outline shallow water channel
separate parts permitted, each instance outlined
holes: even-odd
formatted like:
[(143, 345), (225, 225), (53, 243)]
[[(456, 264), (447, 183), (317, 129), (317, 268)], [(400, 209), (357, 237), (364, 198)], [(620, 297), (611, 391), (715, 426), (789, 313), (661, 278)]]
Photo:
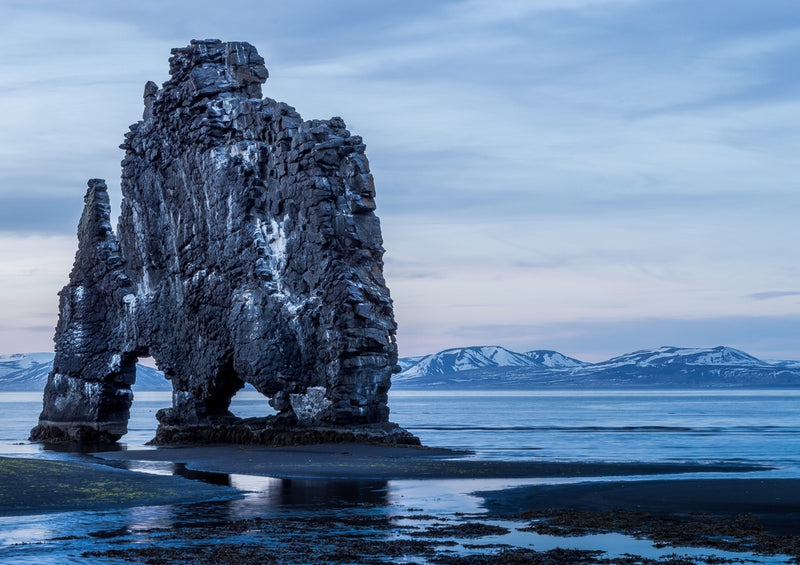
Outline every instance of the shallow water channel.
[[(619, 534), (557, 537), (525, 531), (529, 522), (493, 519), (481, 507), (481, 498), (470, 493), (538, 483), (534, 480), (394, 480), (370, 481), (283, 479), (235, 474), (199, 473), (174, 464), (132, 461), (128, 468), (137, 472), (173, 475), (232, 487), (241, 493), (235, 499), (93, 512), (73, 512), (31, 516), (0, 517), (0, 563), (62, 564), (67, 563), (439, 563), (443, 557), (474, 554), (494, 554), (514, 547), (543, 552), (558, 548), (596, 550), (611, 558), (632, 554), (666, 562), (676, 553), (691, 562), (706, 563), (704, 556), (752, 563), (790, 563), (789, 559), (700, 548), (656, 547), (650, 542)], [(720, 394), (582, 393), (483, 396), (399, 395), (391, 401), (393, 419), (421, 436), (426, 444), (476, 450), (476, 458), (540, 458), (546, 460), (675, 461), (738, 461), (768, 463), (777, 468), (770, 476), (796, 477), (800, 471), (799, 393), (760, 392)], [(3, 455), (86, 460), (87, 455), (47, 452), (25, 441), (41, 406), (41, 395), (0, 397), (0, 450)], [(137, 394), (126, 446), (139, 449), (153, 436), (155, 411), (168, 403), (168, 394)], [(235, 410), (242, 417), (263, 411), (263, 398), (244, 397)]]
[[(52, 564), (75, 563), (146, 563), (148, 558), (175, 559), (149, 562), (184, 563), (244, 562), (248, 551), (264, 552), (277, 558), (277, 563), (437, 563), (441, 555), (494, 554), (506, 547), (523, 548), (544, 552), (557, 548), (600, 551), (604, 557), (619, 557), (631, 554), (654, 560), (667, 560), (677, 554), (690, 562), (705, 563), (708, 556), (741, 562), (764, 563), (790, 563), (786, 557), (773, 557), (700, 548), (656, 547), (652, 542), (618, 534), (558, 537), (524, 531), (529, 522), (491, 519), (481, 507), (481, 498), (469, 493), (532, 483), (518, 480), (424, 480), (358, 481), (305, 479), (284, 479), (187, 471), (182, 465), (133, 462), (130, 467), (137, 471), (180, 476), (233, 487), (242, 493), (241, 498), (200, 503), (134, 508), (101, 512), (73, 512), (44, 515), (0, 518), (0, 562)], [(195, 561), (205, 554), (212, 560)], [(245, 552), (237, 562), (236, 552)]]

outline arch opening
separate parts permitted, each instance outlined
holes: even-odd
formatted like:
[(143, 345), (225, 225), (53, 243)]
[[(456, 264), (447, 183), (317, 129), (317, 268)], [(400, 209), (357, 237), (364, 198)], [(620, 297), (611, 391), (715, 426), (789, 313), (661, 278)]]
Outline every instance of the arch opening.
[(270, 397), (256, 390), (254, 386), (248, 383), (243, 387), (231, 398), (229, 410), (236, 417), (246, 421), (253, 419), (273, 420), (278, 417), (279, 412), (272, 406)]
[(170, 406), (172, 402), (172, 384), (164, 372), (159, 369), (156, 361), (146, 350), (121, 356), (123, 360), (123, 364), (129, 366), (122, 371), (133, 371), (134, 378), (131, 384), (132, 398), (127, 425), (127, 433), (121, 438), (125, 444), (139, 446), (146, 444), (156, 435), (158, 421), (156, 416), (159, 411)]

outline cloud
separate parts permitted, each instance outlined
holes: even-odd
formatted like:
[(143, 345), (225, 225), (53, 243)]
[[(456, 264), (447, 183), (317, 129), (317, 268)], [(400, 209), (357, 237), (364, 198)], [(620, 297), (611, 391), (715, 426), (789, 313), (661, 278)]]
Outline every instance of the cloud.
[(760, 292), (747, 295), (754, 300), (767, 300), (779, 298), (796, 296), (800, 296), (800, 291), (768, 291), (764, 292)]
[[(50, 280), (25, 278), (37, 261), (5, 261), (3, 312), (20, 317), (43, 308), (24, 293), (44, 293), (51, 306), (74, 254), (74, 234), (87, 178), (107, 178), (114, 210), (119, 210), (119, 144), (127, 127), (141, 116), (144, 81), (166, 79), (169, 50), (197, 37), (250, 40), (265, 57), (271, 75), (264, 94), (294, 105), (308, 119), (343, 115), (353, 133), (363, 135), (375, 178), (387, 252), (386, 275), (396, 304), (401, 345), (423, 353), (470, 337), (493, 342), (490, 329), (515, 340), (512, 328), (534, 323), (564, 337), (582, 328), (606, 335), (603, 324), (621, 324), (670, 318), (721, 319), (728, 316), (779, 321), (779, 314), (800, 315), (800, 307), (789, 296), (752, 289), (793, 288), (800, 273), (790, 261), (800, 230), (796, 215), (800, 200), (798, 75), (793, 70), (800, 19), (795, 0), (758, 4), (738, 0), (668, 1), (591, 0), (394, 2), (298, 0), (290, 3), (231, 0), (221, 12), (215, 1), (144, 0), (126, 3), (6, 0), (1, 38), (0, 102), (6, 110), (0, 138), (0, 245), (36, 256), (42, 246), (52, 245), (62, 256), (47, 257), (59, 269)], [(637, 341), (637, 333), (621, 331), (603, 350), (616, 354), (630, 349), (621, 340)], [(484, 327), (485, 332), (469, 336), (458, 328)], [(42, 235), (65, 234), (58, 245)]]
[(55, 195), (37, 196), (25, 194), (6, 194), (0, 193), (0, 232), (13, 232), (23, 234), (33, 233), (46, 234), (75, 234), (83, 205), (83, 199), (76, 194), (68, 195)]

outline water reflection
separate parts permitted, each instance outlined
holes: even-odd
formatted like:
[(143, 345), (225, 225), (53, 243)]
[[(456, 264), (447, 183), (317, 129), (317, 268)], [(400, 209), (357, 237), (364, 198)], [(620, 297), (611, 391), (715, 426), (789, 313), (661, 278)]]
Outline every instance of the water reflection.
[[(0, 518), (0, 563), (20, 562), (50, 565), (85, 562), (86, 552), (140, 548), (144, 546), (186, 548), (219, 544), (233, 547), (240, 543), (274, 548), (277, 555), (284, 549), (295, 551), (306, 544), (310, 555), (323, 544), (337, 545), (335, 540), (349, 538), (357, 548), (359, 539), (368, 544), (383, 544), (388, 553), (399, 547), (390, 543), (406, 540), (435, 539), (426, 534), (426, 530), (453, 526), (478, 520), (477, 514), (460, 514), (465, 510), (474, 512), (479, 499), (466, 493), (483, 488), (503, 488), (522, 481), (480, 480), (420, 481), (361, 481), (269, 478), (239, 474), (210, 473), (187, 470), (184, 464), (127, 461), (132, 470), (174, 475), (232, 487), (243, 492), (243, 498), (97, 512), (84, 512)], [(607, 551), (610, 557), (634, 553), (656, 560), (674, 553), (695, 556), (711, 554), (712, 550), (698, 548), (655, 548), (650, 542), (616, 534), (582, 536), (566, 538), (541, 535), (525, 530), (526, 523), (488, 518), (480, 521), (508, 529), (508, 534), (462, 537), (455, 528), (444, 550), (457, 554), (490, 553), (500, 544), (531, 548), (541, 551), (561, 547)], [(715, 556), (736, 561), (747, 560), (763, 563), (787, 563), (786, 557), (771, 558), (713, 550)], [(422, 554), (416, 554), (409, 540), (408, 555), (392, 555), (392, 562), (432, 563)], [(115, 559), (92, 557), (94, 563), (118, 563)]]
[(231, 487), (243, 493), (241, 498), (146, 508), (137, 508), (129, 511), (127, 527), (132, 531), (142, 531), (150, 529), (168, 529), (200, 524), (214, 526), (251, 518), (301, 513), (307, 511), (319, 513), (338, 512), (351, 508), (371, 509), (376, 517), (383, 516), (389, 507), (396, 504), (396, 497), (391, 496), (389, 480), (343, 480), (288, 478), (279, 478), (192, 470), (182, 463), (145, 461), (117, 461), (109, 460), (104, 463), (118, 468), (158, 475), (171, 475), (219, 486)]
[[(362, 481), (272, 478), (237, 474), (211, 473), (186, 469), (185, 465), (169, 464), (174, 475), (218, 485), (228, 486), (243, 492), (243, 498), (207, 501), (199, 503), (132, 508), (126, 511), (121, 525), (106, 529), (95, 529), (90, 536), (102, 539), (112, 534), (116, 539), (140, 543), (146, 538), (154, 541), (168, 539), (187, 531), (205, 532), (213, 539), (227, 539), (229, 535), (238, 535), (242, 526), (248, 531), (251, 519), (256, 532), (262, 528), (294, 528), (293, 524), (312, 529), (317, 522), (320, 527), (343, 528), (343, 535), (352, 533), (352, 526), (348, 525), (355, 515), (369, 516), (370, 528), (387, 531), (396, 508), (391, 507), (388, 481)], [(148, 471), (163, 474), (166, 470), (166, 463)], [(133, 469), (137, 469), (137, 462), (128, 462)]]
[(172, 474), (178, 476), (191, 480), (201, 481), (209, 484), (221, 486), (232, 486), (231, 482), (230, 475), (223, 473), (193, 470), (187, 468), (185, 464), (181, 463), (167, 463), (171, 466)]
[(50, 451), (58, 453), (67, 453), (90, 454), (115, 451), (124, 451), (126, 448), (124, 444), (103, 442), (91, 443), (66, 442), (58, 443), (49, 443), (45, 442), (40, 444), (44, 451)]
[(245, 497), (252, 506), (256, 502), (265, 507), (307, 507), (378, 506), (385, 506), (389, 504), (389, 482), (385, 480), (347, 480), (288, 478), (277, 478), (239, 474), (230, 474), (189, 469), (184, 463), (144, 461), (117, 461), (109, 460), (104, 463), (120, 468), (153, 474), (177, 476), (214, 485), (231, 487), (247, 493)]
[[(358, 506), (381, 507), (387, 505), (387, 480), (363, 481), (331, 480), (309, 479), (267, 479), (266, 489), (257, 489), (258, 498), (266, 505), (278, 507), (323, 507), (340, 508), (344, 506)], [(244, 480), (244, 484), (253, 485), (253, 480), (258, 478), (238, 475), (233, 483)]]

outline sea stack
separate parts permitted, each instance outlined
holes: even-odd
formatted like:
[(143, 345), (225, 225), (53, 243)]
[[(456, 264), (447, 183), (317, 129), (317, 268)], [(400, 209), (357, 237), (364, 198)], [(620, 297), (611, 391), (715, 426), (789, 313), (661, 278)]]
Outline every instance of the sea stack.
[[(224, 442), (274, 444), (344, 441), (419, 443), (416, 437), (388, 421), (387, 394), (397, 363), (393, 306), (383, 275), (383, 248), (379, 221), (375, 213), (375, 188), (361, 137), (350, 134), (341, 118), (305, 121), (290, 105), (262, 97), (261, 88), (268, 75), (263, 59), (249, 43), (202, 40), (172, 51), (169, 79), (160, 88), (150, 81), (145, 87), (143, 119), (130, 127), (123, 144), (121, 217), (114, 235), (105, 183), (97, 179), (90, 181), (78, 234), (79, 246), (69, 284), (62, 290), (54, 367), (44, 391), (44, 409), (30, 438), (41, 441), (116, 441), (125, 433), (137, 358), (151, 356), (173, 385), (172, 407), (159, 412), (155, 444)], [(267, 397), (276, 414), (255, 420), (240, 420), (227, 411), (232, 397), (247, 382)]]

